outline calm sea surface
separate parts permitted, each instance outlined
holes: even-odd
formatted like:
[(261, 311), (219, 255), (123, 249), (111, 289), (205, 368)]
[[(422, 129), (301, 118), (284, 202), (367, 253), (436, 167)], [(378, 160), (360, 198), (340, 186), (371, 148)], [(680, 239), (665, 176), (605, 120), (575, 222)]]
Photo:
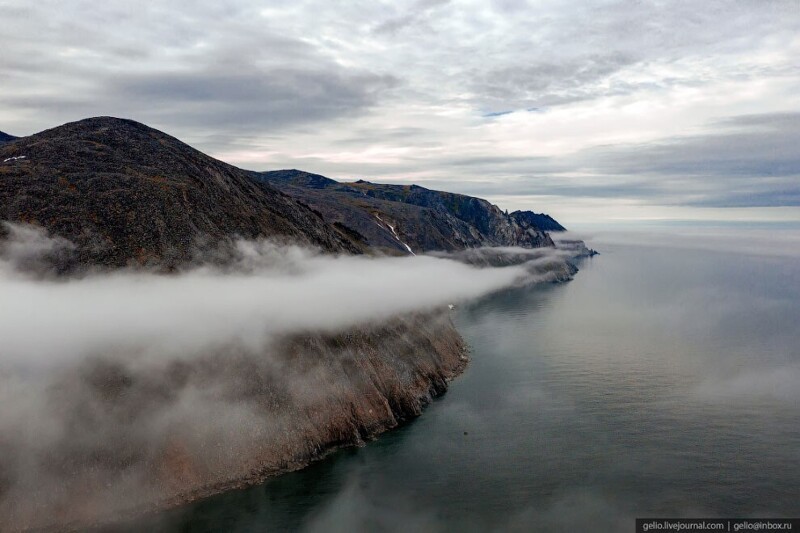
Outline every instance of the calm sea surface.
[(795, 256), (774, 257), (705, 250), (606, 244), (569, 283), (504, 292), (458, 309), (453, 318), (472, 348), (471, 367), (419, 419), (359, 449), (343, 451), (303, 471), (279, 477), (260, 486), (214, 497), (134, 526), (169, 531), (563, 531), (576, 526), (588, 531), (632, 531), (635, 516), (800, 516), (800, 260)]

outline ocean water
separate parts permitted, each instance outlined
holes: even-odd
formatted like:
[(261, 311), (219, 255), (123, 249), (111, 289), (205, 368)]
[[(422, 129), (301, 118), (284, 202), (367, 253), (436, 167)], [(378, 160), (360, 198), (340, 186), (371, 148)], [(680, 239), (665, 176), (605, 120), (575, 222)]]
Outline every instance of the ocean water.
[(192, 531), (633, 531), (635, 517), (653, 516), (800, 516), (800, 258), (792, 252), (702, 246), (658, 245), (657, 240), (589, 242), (603, 254), (583, 262), (573, 282), (502, 292), (458, 308), (452, 316), (472, 349), (470, 368), (418, 419), (358, 449), (345, 450), (302, 471), (282, 476), (259, 486), (218, 496), (132, 524), (133, 529)]

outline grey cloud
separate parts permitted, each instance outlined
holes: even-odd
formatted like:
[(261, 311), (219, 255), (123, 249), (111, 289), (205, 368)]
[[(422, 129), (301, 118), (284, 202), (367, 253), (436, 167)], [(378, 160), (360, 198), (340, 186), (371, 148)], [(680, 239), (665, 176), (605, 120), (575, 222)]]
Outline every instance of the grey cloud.
[(657, 173), (661, 174), (716, 175), (728, 178), (760, 176), (791, 176), (800, 174), (800, 156), (796, 148), (800, 143), (800, 112), (754, 116), (732, 117), (719, 123), (728, 127), (705, 134), (680, 137), (637, 146), (600, 147), (585, 154), (593, 168), (628, 174)]
[[(577, 177), (566, 175), (555, 179), (546, 176), (529, 176), (506, 179), (500, 182), (487, 180), (466, 182), (459, 183), (453, 192), (478, 196), (515, 195), (553, 195), (571, 197), (618, 198), (625, 197), (649, 197), (660, 196), (662, 192), (657, 185), (644, 180), (632, 181), (614, 184), (604, 183), (595, 184), (583, 182)], [(438, 180), (425, 181), (425, 186), (432, 188), (441, 188), (447, 186), (449, 182)]]
[(514, 112), (510, 110), (507, 110), (503, 111), (499, 111), (484, 113), (482, 116), (489, 118), (497, 117), (507, 115), (512, 113)]
[(643, 145), (604, 147), (590, 150), (580, 156), (588, 167), (598, 174), (648, 177), (665, 191), (697, 193), (700, 197), (683, 201), (688, 204), (723, 207), (730, 206), (800, 206), (800, 156), (796, 147), (800, 145), (800, 113), (734, 116), (721, 122), (724, 127), (706, 134), (680, 137)]
[[(551, 11), (545, 7), (511, 3), (514, 31), (502, 37), (503, 49), (498, 61), (487, 62), (467, 71), (476, 106), (494, 109), (560, 105), (614, 95), (632, 94), (644, 90), (696, 85), (710, 81), (708, 71), (702, 68), (686, 70), (679, 76), (660, 74), (651, 80), (636, 82), (613, 77), (623, 69), (643, 70), (655, 62), (673, 63), (707, 54), (738, 54), (756, 46), (765, 36), (797, 31), (800, 21), (796, 16), (796, 3), (779, 1), (756, 5), (750, 2), (705, 2), (701, 5), (694, 2), (676, 1), (661, 3), (616, 1), (583, 3)], [(760, 69), (748, 67), (728, 74), (741, 78), (752, 78), (768, 74)], [(794, 69), (785, 64), (777, 73), (789, 74)], [(733, 39), (734, 35), (749, 35), (743, 39)], [(501, 4), (498, 9), (506, 12), (509, 8)]]
[(484, 72), (473, 72), (474, 80), (471, 88), (484, 105), (500, 111), (496, 105), (521, 109), (557, 105), (600, 96), (619, 89), (602, 87), (589, 87), (636, 60), (619, 52), (606, 55), (592, 55), (569, 61), (557, 63), (545, 61), (532, 64), (515, 65), (492, 69)]
[[(432, 163), (424, 154), (407, 156), (402, 164), (380, 165), (342, 165), (332, 173), (332, 165), (309, 159), (303, 162), (321, 172), (341, 177), (383, 175), (376, 181), (391, 181), (392, 172), (409, 172), (435, 164), (435, 172), (413, 181), (423, 186), (479, 196), (552, 195), (575, 198), (632, 199), (663, 205), (689, 205), (707, 207), (768, 207), (800, 205), (800, 156), (796, 148), (800, 143), (800, 113), (774, 113), (731, 117), (708, 124), (707, 133), (667, 138), (648, 143), (598, 146), (557, 157), (528, 156), (522, 157), (479, 155), (468, 157), (440, 157)], [(424, 146), (428, 137), (423, 135), (418, 140), (402, 142), (410, 146)]]
[[(24, 28), (42, 24), (49, 28), (38, 41), (8, 37), (9, 51), (0, 62), (0, 69), (11, 79), (0, 100), (31, 133), (64, 121), (105, 114), (136, 118), (180, 134), (186, 130), (199, 137), (215, 130), (218, 138), (231, 139), (265, 131), (358, 115), (379, 102), (383, 91), (397, 85), (397, 78), (358, 67), (342, 65), (299, 35), (285, 34), (271, 27), (268, 20), (260, 21), (256, 7), (242, 1), (225, 8), (203, 3), (188, 8), (145, 6), (140, 12), (117, 4), (88, 8), (84, 16), (72, 16), (57, 8), (45, 13), (38, 7), (19, 8), (8, 23)], [(49, 90), (28, 90), (32, 84)]]
[(505, 13), (514, 13), (522, 11), (529, 8), (529, 4), (527, 0), (493, 0), (492, 4), (494, 8), (500, 12)]
[(343, 145), (362, 147), (374, 142), (376, 139), (402, 141), (406, 146), (410, 143), (416, 145), (425, 145), (434, 143), (430, 139), (430, 131), (421, 127), (393, 127), (389, 126), (378, 129), (364, 130), (366, 129), (356, 129), (351, 132), (351, 136), (339, 139), (334, 142), (338, 145)]
[[(800, 125), (800, 113), (772, 113), (729, 117), (710, 124), (708, 133), (668, 138), (648, 143), (599, 146), (561, 157), (473, 157), (448, 160), (446, 166), (487, 178), (457, 184), (460, 193), (495, 195), (553, 195), (607, 198), (637, 198), (669, 205), (692, 205), (713, 207), (778, 206), (800, 206)], [(448, 182), (433, 180), (428, 185), (446, 187)]]
[(186, 73), (169, 72), (113, 76), (100, 81), (95, 89), (82, 95), (12, 95), (5, 98), (7, 103), (16, 107), (43, 110), (63, 115), (63, 119), (105, 114), (133, 117), (152, 124), (169, 124), (178, 130), (195, 127), (205, 130), (235, 130), (237, 134), (265, 132), (291, 125), (311, 123), (346, 116), (352, 117), (377, 103), (383, 91), (396, 85), (396, 78), (363, 72), (350, 72), (331, 66), (324, 68), (305, 69), (284, 67), (261, 71), (257, 67), (236, 69), (205, 67)]
[(381, 92), (395, 85), (397, 79), (365, 73), (280, 68), (262, 72), (206, 68), (200, 71), (187, 74), (174, 74), (170, 73), (131, 77), (112, 80), (109, 88), (117, 97), (142, 109), (152, 105), (152, 114), (165, 115), (183, 126), (212, 124), (224, 127), (237, 126), (239, 130), (262, 131), (297, 123), (305, 124), (342, 116), (350, 116), (376, 104)]
[(426, 18), (431, 10), (437, 7), (450, 3), (450, 0), (418, 0), (408, 11), (388, 19), (376, 26), (373, 31), (378, 34), (393, 34)]

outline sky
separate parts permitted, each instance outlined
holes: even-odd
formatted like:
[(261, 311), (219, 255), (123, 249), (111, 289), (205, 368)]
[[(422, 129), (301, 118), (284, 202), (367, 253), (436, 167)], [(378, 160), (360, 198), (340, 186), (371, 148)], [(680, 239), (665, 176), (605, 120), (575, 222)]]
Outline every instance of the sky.
[(340, 179), (416, 184), (485, 197), (504, 208), (548, 212), (567, 226), (672, 221), (800, 224), (800, 7), (800, 0), (704, 1), (529, 0), (294, 1), (128, 1), (0, 0), (0, 131), (23, 136), (73, 120), (103, 115), (131, 118), (166, 132), (218, 158), (251, 170), (298, 168)]

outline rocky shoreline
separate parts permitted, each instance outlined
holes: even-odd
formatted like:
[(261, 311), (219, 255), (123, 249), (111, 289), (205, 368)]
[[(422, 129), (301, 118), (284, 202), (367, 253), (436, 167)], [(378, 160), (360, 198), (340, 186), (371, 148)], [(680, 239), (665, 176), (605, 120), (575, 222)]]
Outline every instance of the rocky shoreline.
[[(151, 358), (128, 352), (110, 353), (82, 360), (57, 372), (40, 392), (48, 420), (36, 422), (48, 426), (48, 439), (30, 448), (29, 438), (12, 433), (0, 437), (0, 529), (57, 531), (112, 530), (131, 527), (137, 520), (220, 493), (256, 485), (273, 476), (301, 469), (343, 448), (360, 445), (420, 415), (432, 399), (445, 393), (451, 380), (463, 372), (468, 363), (467, 346), (452, 321), (448, 307), (329, 332), (301, 331), (284, 335), (256, 348), (239, 343), (208, 347), (204, 352)], [(453, 257), (481, 268), (523, 263), (532, 281), (558, 283), (571, 279), (577, 268), (569, 261), (534, 251), (475, 251)]]
[[(273, 352), (281, 355), (282, 364), (268, 369), (259, 360), (243, 355), (226, 356), (225, 370), (219, 369), (215, 356), (193, 363), (192, 379), (171, 378), (160, 384), (146, 383), (147, 377), (132, 366), (95, 366), (63, 378), (71, 387), (90, 387), (100, 382), (108, 411), (106, 419), (95, 420), (96, 427), (82, 429), (97, 434), (113, 424), (111, 415), (124, 411), (127, 425), (149, 423), (136, 417), (152, 418), (167, 407), (149, 405), (147, 412), (133, 413), (141, 388), (157, 395), (158, 387), (169, 387), (178, 392), (197, 386), (226, 385), (214, 400), (235, 402), (253, 407), (254, 418), (238, 419), (234, 435), (228, 427), (199, 439), (192, 428), (177, 425), (148, 438), (147, 447), (137, 435), (122, 435), (127, 439), (140, 440), (133, 455), (130, 447), (108, 442), (71, 451), (71, 457), (56, 446), (47, 461), (69, 466), (63, 477), (36, 480), (40, 483), (36, 496), (21, 490), (15, 498), (14, 487), (7, 487), (0, 507), (3, 529), (73, 531), (95, 528), (105, 529), (143, 515), (183, 505), (222, 492), (258, 484), (275, 475), (297, 470), (342, 448), (359, 445), (419, 415), (432, 399), (446, 392), (449, 381), (464, 371), (468, 361), (465, 345), (446, 311), (399, 317), (390, 324), (365, 326), (330, 335), (300, 334), (284, 340)], [(317, 395), (283, 390), (274, 380), (297, 384), (301, 378), (306, 389), (316, 390)], [(133, 477), (137, 479), (136, 492), (119, 480)], [(79, 403), (64, 408), (73, 412), (82, 412), (86, 406)], [(158, 370), (177, 377), (175, 368)], [(109, 387), (128, 388), (124, 393)]]
[(387, 431), (393, 430), (423, 414), (424, 409), (435, 399), (445, 394), (449, 387), (449, 382), (456, 378), (466, 370), (469, 362), (467, 355), (468, 349), (464, 346), (459, 349), (459, 355), (457, 364), (442, 370), (437, 379), (431, 381), (427, 391), (422, 387), (409, 392), (411, 411), (390, 409), (385, 419), (372, 426), (369, 433), (355, 432), (352, 439), (328, 444), (309, 454), (299, 455), (278, 466), (266, 465), (260, 470), (255, 470), (239, 478), (202, 487), (155, 504), (128, 511), (109, 519), (100, 519), (89, 524), (73, 523), (57, 530), (61, 531), (75, 531), (84, 530), (87, 526), (91, 529), (98, 531), (114, 530), (115, 526), (135, 525), (137, 519), (146, 519), (149, 515), (180, 507), (225, 492), (244, 489), (264, 483), (270, 478), (300, 470), (325, 459), (343, 449), (365, 445)]

